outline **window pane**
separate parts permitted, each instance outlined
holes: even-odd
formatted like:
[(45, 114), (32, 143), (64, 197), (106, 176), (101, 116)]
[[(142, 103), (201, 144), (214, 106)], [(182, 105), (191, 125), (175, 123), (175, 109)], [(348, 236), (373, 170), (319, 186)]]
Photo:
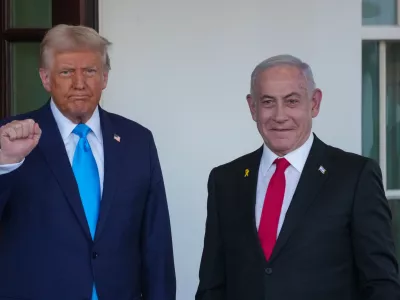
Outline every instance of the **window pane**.
[(387, 43), (387, 89), (387, 189), (400, 189), (400, 42), (394, 42), (392, 43)]
[(362, 0), (362, 25), (393, 25), (397, 24), (397, 0)]
[(11, 68), (12, 76), (12, 91), (11, 95), (12, 99), (12, 113), (13, 115), (27, 112), (38, 108), (44, 104), (49, 99), (49, 95), (44, 89), (41, 82), (38, 71), (39, 59), (39, 43), (12, 43), (11, 48), (12, 64)]
[(362, 47), (362, 153), (363, 155), (379, 161), (379, 47), (377, 42), (363, 42)]
[(400, 199), (395, 199), (397, 200), (389, 200), (389, 205), (391, 209), (392, 213), (392, 228), (395, 245), (397, 259), (400, 260)]
[(11, 17), (11, 21), (10, 28), (50, 28), (52, 25), (52, 0), (10, 0)]

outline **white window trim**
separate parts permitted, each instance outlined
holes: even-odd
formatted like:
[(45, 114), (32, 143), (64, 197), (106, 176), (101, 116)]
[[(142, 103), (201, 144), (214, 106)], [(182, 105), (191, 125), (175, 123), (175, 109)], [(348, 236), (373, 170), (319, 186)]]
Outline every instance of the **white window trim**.
[(386, 192), (386, 196), (388, 199), (389, 200), (397, 200), (400, 198), (399, 196), (400, 194), (400, 190), (387, 190)]
[[(391, 26), (371, 26), (367, 25), (369, 26), (363, 26), (361, 31), (361, 35), (363, 40), (400, 40), (400, 27), (395, 25)], [(400, 18), (400, 16), (397, 17)]]
[(387, 105), (386, 100), (387, 96), (386, 85), (386, 47), (387, 41), (400, 40), (400, 0), (397, 0), (397, 25), (387, 26), (374, 26), (366, 25), (362, 26), (361, 31), (362, 40), (371, 40), (379, 42), (379, 162), (382, 172), (382, 179), (388, 200), (396, 200), (400, 199), (400, 190), (387, 190), (387, 162), (386, 149), (387, 151), (386, 142), (386, 107)]

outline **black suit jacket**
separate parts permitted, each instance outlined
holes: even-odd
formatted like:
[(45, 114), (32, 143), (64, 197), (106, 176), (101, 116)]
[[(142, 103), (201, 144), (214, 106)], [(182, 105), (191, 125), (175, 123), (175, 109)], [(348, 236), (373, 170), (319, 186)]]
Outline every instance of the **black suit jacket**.
[[(260, 160), (263, 152), (262, 147), (256, 151), (212, 170), (208, 181), (208, 211), (203, 252), (200, 269), (200, 281), (195, 300), (381, 300), (400, 300), (400, 288), (398, 276), (398, 266), (395, 258), (391, 227), (391, 214), (383, 188), (380, 168), (373, 160), (328, 146), (315, 136), (313, 144), (270, 260), (266, 261), (259, 242), (255, 220), (256, 187)], [(319, 169), (321, 165), (327, 171), (323, 174)], [(245, 176), (245, 169), (249, 169), (249, 175)]]

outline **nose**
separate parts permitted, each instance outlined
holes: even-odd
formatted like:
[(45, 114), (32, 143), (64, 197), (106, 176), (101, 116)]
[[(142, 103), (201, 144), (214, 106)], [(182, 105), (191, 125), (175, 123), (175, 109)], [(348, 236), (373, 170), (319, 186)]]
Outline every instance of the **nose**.
[(285, 110), (285, 106), (282, 104), (280, 103), (275, 106), (275, 111), (274, 118), (276, 122), (280, 123), (285, 122), (288, 118)]
[(73, 78), (73, 84), (75, 89), (79, 89), (80, 90), (85, 88), (86, 84), (85, 78), (83, 74), (80, 72), (76, 72)]

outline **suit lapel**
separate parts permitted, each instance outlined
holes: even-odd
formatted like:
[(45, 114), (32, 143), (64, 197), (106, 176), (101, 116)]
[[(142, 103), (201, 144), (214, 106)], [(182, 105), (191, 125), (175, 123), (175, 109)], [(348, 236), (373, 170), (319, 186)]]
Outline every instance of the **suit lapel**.
[(294, 195), (288, 210), (280, 233), (270, 259), (271, 261), (275, 259), (287, 242), (290, 236), (299, 224), (304, 218), (309, 207), (316, 198), (323, 185), (329, 176), (329, 171), (321, 172), (320, 167), (322, 166), (322, 170), (328, 167), (329, 162), (325, 153), (327, 146), (314, 135), (314, 141), (302, 173)]
[(37, 121), (42, 129), (42, 136), (38, 145), (55, 177), (58, 182), (79, 222), (81, 225), (83, 230), (89, 239), (91, 239), (90, 233), (80, 197), (78, 188), (64, 144), (56, 122), (51, 111), (50, 105), (46, 104), (39, 112)]
[[(245, 215), (246, 224), (250, 226), (245, 225), (244, 228), (250, 228), (249, 234), (254, 242), (252, 246), (257, 252), (259, 256), (261, 261), (265, 261), (265, 257), (259, 240), (255, 214), (256, 212), (256, 203), (257, 187), (258, 177), (260, 162), (263, 152), (263, 145), (258, 150), (250, 154), (248, 158), (246, 159), (238, 172), (238, 180), (237, 185), (240, 189), (240, 193), (238, 193), (239, 199), (239, 210), (243, 211)], [(246, 177), (246, 170), (250, 171)]]
[(95, 241), (98, 239), (105, 225), (106, 221), (113, 199), (117, 182), (119, 162), (119, 158), (121, 157), (124, 140), (117, 141), (114, 135), (119, 133), (114, 131), (114, 129), (108, 114), (103, 109), (99, 109), (103, 136), (104, 156), (104, 177), (103, 196), (101, 201), (99, 218), (98, 220), (95, 237)]

